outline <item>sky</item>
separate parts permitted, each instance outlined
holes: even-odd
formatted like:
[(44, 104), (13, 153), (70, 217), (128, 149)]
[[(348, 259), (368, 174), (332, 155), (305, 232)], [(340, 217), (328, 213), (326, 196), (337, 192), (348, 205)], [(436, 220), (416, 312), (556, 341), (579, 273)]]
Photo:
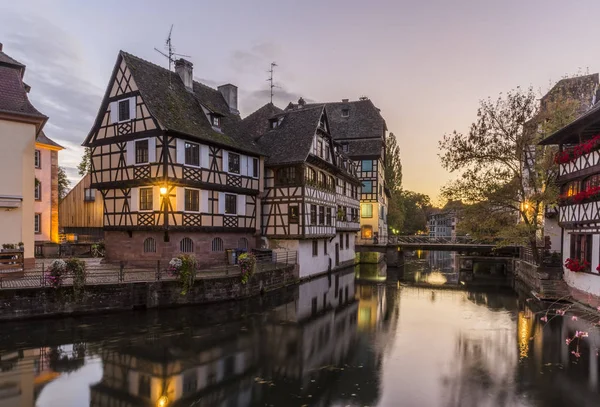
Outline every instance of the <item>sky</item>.
[(240, 110), (244, 117), (270, 100), (266, 72), (275, 60), (275, 104), (282, 107), (302, 96), (309, 101), (337, 101), (367, 96), (380, 108), (390, 130), (397, 138), (401, 152), (404, 188), (430, 195), (434, 202), (438, 202), (440, 188), (457, 174), (449, 174), (440, 166), (438, 144), (445, 133), (466, 131), (475, 119), (479, 101), (520, 86), (543, 92), (565, 75), (599, 71), (600, 63), (595, 29), (600, 11), (599, 1), (512, 0), (358, 1), (353, 0), (157, 1), (111, 1), (23, 0), (19, 2), (0, 0), (0, 39), (7, 54), (27, 65), (25, 80), (32, 88), (29, 99), (50, 119), (45, 128), (47, 135), (67, 148), (59, 154), (59, 161), (73, 181), (78, 179), (76, 167), (82, 155), (81, 144), (90, 130), (120, 49), (166, 67), (167, 60), (153, 49), (162, 49), (170, 27), (173, 23), (173, 45), (194, 63), (194, 78), (212, 87), (231, 82), (238, 86)]

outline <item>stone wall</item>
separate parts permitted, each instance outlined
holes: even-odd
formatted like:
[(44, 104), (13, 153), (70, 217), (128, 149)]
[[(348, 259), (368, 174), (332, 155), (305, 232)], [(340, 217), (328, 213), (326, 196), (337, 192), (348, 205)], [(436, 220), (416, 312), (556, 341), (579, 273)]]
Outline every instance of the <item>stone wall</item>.
[(548, 299), (557, 299), (562, 298), (568, 295), (568, 288), (562, 278), (562, 267), (553, 267), (537, 266), (522, 260), (515, 260), (515, 277), (525, 283), (529, 288), (537, 293), (540, 297)]
[(0, 320), (12, 320), (26, 318), (117, 311), (145, 308), (159, 308), (183, 305), (202, 304), (248, 298), (298, 282), (295, 266), (288, 266), (283, 269), (258, 273), (252, 276), (249, 282), (245, 285), (241, 283), (239, 276), (197, 280), (186, 295), (181, 295), (181, 285), (175, 281), (128, 283), (87, 286), (81, 299), (75, 300), (72, 287), (47, 288), (7, 289), (0, 290)]
[[(131, 264), (138, 260), (142, 260), (146, 262), (150, 260), (168, 260), (180, 254), (180, 243), (183, 238), (190, 238), (194, 243), (193, 253), (196, 257), (201, 268), (214, 265), (225, 264), (226, 260), (226, 251), (212, 251), (212, 241), (217, 237), (223, 239), (223, 249), (240, 248), (240, 240), (246, 239), (249, 251), (256, 247), (256, 239), (252, 234), (244, 233), (169, 232), (169, 242), (164, 241), (165, 233), (158, 231), (135, 231), (130, 234), (124, 231), (105, 231), (104, 235), (107, 261), (127, 261)], [(156, 245), (156, 253), (144, 253), (144, 241), (148, 238), (153, 238)]]

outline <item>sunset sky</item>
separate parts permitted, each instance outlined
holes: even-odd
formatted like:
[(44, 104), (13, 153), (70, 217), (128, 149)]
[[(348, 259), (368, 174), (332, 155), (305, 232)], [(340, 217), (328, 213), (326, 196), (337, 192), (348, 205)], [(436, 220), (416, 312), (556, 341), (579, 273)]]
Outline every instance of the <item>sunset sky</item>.
[(405, 188), (429, 194), (436, 202), (440, 187), (452, 177), (440, 167), (437, 143), (447, 131), (466, 131), (475, 117), (479, 100), (519, 86), (532, 86), (541, 92), (563, 76), (600, 69), (600, 57), (595, 30), (600, 9), (599, 1), (493, 1), (478, 0), (398, 1), (310, 0), (246, 1), (29, 1), (0, 3), (0, 39), (6, 53), (27, 65), (25, 80), (32, 88), (30, 97), (36, 107), (51, 118), (45, 132), (68, 149), (60, 153), (60, 162), (73, 180), (78, 179), (75, 168), (83, 152), (80, 145), (92, 125), (119, 49), (165, 66), (167, 61), (152, 48), (162, 48), (170, 26), (174, 23), (173, 40), (177, 52), (190, 55), (196, 79), (213, 87), (230, 81), (239, 87), (240, 105), (243, 117), (268, 101), (267, 71), (271, 61), (277, 61), (275, 103), (281, 107), (301, 96), (312, 101), (335, 101), (368, 96), (380, 109), (400, 145)]

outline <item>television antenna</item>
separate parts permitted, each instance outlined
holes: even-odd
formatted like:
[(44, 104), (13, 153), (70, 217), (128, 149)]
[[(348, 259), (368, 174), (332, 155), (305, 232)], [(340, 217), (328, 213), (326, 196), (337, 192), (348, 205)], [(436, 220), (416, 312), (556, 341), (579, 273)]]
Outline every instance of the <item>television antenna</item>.
[(278, 65), (274, 62), (272, 62), (270, 66), (271, 66), (269, 71), (267, 71), (270, 75), (270, 76), (266, 81), (270, 82), (270, 101), (272, 105), (273, 100), (274, 88), (275, 88), (279, 86), (274, 85), (274, 78), (273, 76), (274, 72), (274, 68)]
[(185, 57), (190, 58), (190, 56), (188, 55), (179, 54), (175, 52), (175, 48), (172, 44), (172, 38), (173, 24), (172, 24), (167, 38), (165, 42), (165, 47), (167, 54), (156, 48), (153, 49), (168, 59), (169, 71), (171, 71), (171, 65), (175, 63), (175, 57)]

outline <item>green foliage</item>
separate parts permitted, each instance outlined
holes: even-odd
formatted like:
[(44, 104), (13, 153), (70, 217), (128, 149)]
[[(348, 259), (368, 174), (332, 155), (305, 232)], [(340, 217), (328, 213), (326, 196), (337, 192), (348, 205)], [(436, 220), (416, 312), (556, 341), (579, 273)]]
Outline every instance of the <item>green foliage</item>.
[(177, 277), (182, 289), (181, 295), (186, 295), (191, 287), (194, 285), (197, 269), (197, 261), (194, 255), (181, 254), (170, 261), (168, 270), (171, 275)]
[(58, 169), (58, 190), (59, 200), (62, 200), (66, 195), (69, 189), (70, 183), (68, 179), (65, 171), (64, 168), (59, 166)]
[(403, 209), (404, 222), (400, 234), (409, 235), (427, 231), (427, 221), (428, 215), (431, 209), (431, 203), (428, 195), (410, 191), (402, 191), (399, 195), (399, 202)]
[(402, 199), (402, 166), (400, 156), (400, 150), (396, 138), (393, 133), (390, 133), (386, 140), (385, 171), (385, 182), (391, 193), (391, 197), (388, 203), (388, 227), (402, 230), (405, 218), (405, 210)]
[(66, 269), (67, 273), (71, 275), (73, 279), (73, 292), (75, 300), (78, 301), (82, 298), (85, 290), (86, 278), (87, 277), (86, 264), (85, 262), (76, 258), (71, 258), (66, 261)]
[(256, 258), (253, 254), (249, 253), (242, 253), (238, 259), (238, 263), (240, 267), (241, 277), (241, 283), (246, 284), (254, 273), (255, 272)]
[(80, 176), (84, 176), (91, 172), (91, 152), (90, 148), (85, 148), (84, 153), (82, 157), (82, 159), (77, 168), (78, 168), (78, 173)]
[(96, 243), (91, 245), (91, 253), (92, 257), (104, 257), (105, 253), (105, 245), (104, 241), (100, 241)]

